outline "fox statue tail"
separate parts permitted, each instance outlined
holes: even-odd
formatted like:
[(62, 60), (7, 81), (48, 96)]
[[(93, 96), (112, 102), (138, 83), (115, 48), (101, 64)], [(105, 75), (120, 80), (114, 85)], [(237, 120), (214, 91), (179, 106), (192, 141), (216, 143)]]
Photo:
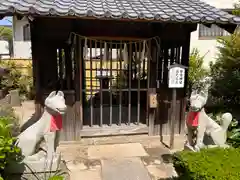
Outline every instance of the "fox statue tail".
[(222, 130), (223, 129), (227, 130), (233, 118), (231, 113), (224, 113), (221, 118), (222, 122), (221, 123)]

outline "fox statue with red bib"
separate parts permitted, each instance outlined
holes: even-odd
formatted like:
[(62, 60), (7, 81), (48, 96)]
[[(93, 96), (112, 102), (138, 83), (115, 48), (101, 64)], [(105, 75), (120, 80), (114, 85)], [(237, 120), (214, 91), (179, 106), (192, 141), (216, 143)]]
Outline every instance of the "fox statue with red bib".
[[(56, 149), (58, 145), (60, 131), (63, 127), (62, 126), (62, 115), (66, 114), (67, 107), (65, 103), (64, 94), (62, 91), (52, 91), (49, 95), (45, 100), (45, 104), (44, 111), (40, 119), (21, 133), (18, 138), (16, 145), (21, 148), (22, 154), (24, 158), (20, 165), (25, 164), (32, 169), (37, 172), (43, 172), (47, 171), (51, 169), (51, 171), (56, 171), (61, 160), (60, 154), (56, 154)], [(20, 168), (12, 166), (12, 171), (16, 172)], [(26, 167), (24, 172), (28, 171)]]
[(232, 120), (232, 116), (231, 113), (224, 113), (221, 118), (221, 122), (220, 125), (206, 114), (204, 107), (207, 101), (208, 95), (207, 90), (195, 90), (191, 92), (190, 103), (190, 110), (187, 116), (186, 122), (187, 130), (187, 141), (185, 145), (185, 149), (194, 151), (198, 151), (202, 148), (219, 147), (228, 147), (226, 144), (227, 134), (227, 130)]

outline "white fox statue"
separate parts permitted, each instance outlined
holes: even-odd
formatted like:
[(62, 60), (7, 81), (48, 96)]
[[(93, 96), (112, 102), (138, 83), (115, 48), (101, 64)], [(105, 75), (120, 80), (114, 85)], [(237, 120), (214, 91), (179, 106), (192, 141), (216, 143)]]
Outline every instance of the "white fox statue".
[[(62, 128), (62, 115), (66, 113), (67, 107), (65, 103), (64, 95), (62, 91), (52, 91), (49, 95), (45, 100), (45, 106), (44, 111), (40, 119), (21, 133), (18, 138), (16, 145), (21, 148), (22, 154), (24, 157), (23, 162), (18, 165), (26, 164), (32, 171), (41, 172), (47, 171), (51, 167), (51, 171), (55, 171), (60, 163), (61, 159), (59, 154), (56, 153), (56, 149), (58, 145), (59, 137), (59, 133)], [(15, 166), (11, 167), (11, 172), (15, 172), (20, 171), (21, 167)], [(45, 144), (44, 150), (38, 150), (38, 145), (42, 142), (46, 143)], [(28, 170), (25, 166), (25, 172)]]
[(208, 95), (207, 90), (201, 90), (199, 91), (195, 90), (191, 93), (190, 102), (190, 112), (189, 112), (186, 120), (187, 132), (187, 141), (185, 145), (185, 149), (191, 150), (194, 151), (198, 151), (202, 148), (219, 147), (229, 147), (226, 143), (227, 137), (227, 130), (232, 120), (232, 114), (230, 113), (224, 113), (221, 118), (221, 122), (220, 125), (206, 114), (204, 107), (207, 101)]

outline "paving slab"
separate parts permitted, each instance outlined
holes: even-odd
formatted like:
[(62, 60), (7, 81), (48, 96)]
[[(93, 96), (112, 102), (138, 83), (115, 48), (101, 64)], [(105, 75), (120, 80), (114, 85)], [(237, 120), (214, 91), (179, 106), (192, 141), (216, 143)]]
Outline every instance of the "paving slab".
[(101, 173), (97, 170), (83, 170), (81, 171), (71, 171), (70, 174), (70, 180), (101, 180)]
[(119, 157), (117, 158), (132, 157), (137, 157), (148, 156), (148, 155), (143, 147), (140, 143), (129, 143), (127, 144), (123, 144), (105, 145), (100, 145), (90, 146), (88, 149), (88, 158), (91, 159), (109, 159)]
[(174, 168), (172, 164), (163, 164), (159, 165), (150, 165), (146, 166), (146, 167), (148, 171), (152, 177), (153, 180), (168, 179), (170, 179), (175, 176)]
[(102, 180), (151, 180), (147, 170), (140, 159), (141, 158), (136, 157), (132, 157), (130, 158), (123, 158), (103, 160), (101, 161), (102, 165)]
[(153, 180), (158, 180), (162, 178), (165, 179), (169, 177), (166, 171), (162, 169), (157, 167), (158, 166), (152, 165), (151, 165), (147, 166), (148, 173), (149, 172), (151, 175)]

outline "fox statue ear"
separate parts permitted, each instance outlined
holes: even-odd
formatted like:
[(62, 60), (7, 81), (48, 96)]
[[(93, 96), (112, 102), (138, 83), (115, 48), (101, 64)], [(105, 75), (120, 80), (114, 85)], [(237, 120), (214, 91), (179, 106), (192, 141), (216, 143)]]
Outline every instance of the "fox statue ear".
[(204, 97), (208, 97), (208, 88), (206, 86), (202, 91), (202, 93), (206, 96)]
[(64, 97), (64, 93), (62, 91), (58, 91), (57, 95)]
[(52, 91), (49, 95), (48, 97), (52, 97), (56, 95), (56, 91)]
[(196, 90), (192, 90), (191, 95), (192, 96), (196, 95), (197, 93), (197, 91)]

